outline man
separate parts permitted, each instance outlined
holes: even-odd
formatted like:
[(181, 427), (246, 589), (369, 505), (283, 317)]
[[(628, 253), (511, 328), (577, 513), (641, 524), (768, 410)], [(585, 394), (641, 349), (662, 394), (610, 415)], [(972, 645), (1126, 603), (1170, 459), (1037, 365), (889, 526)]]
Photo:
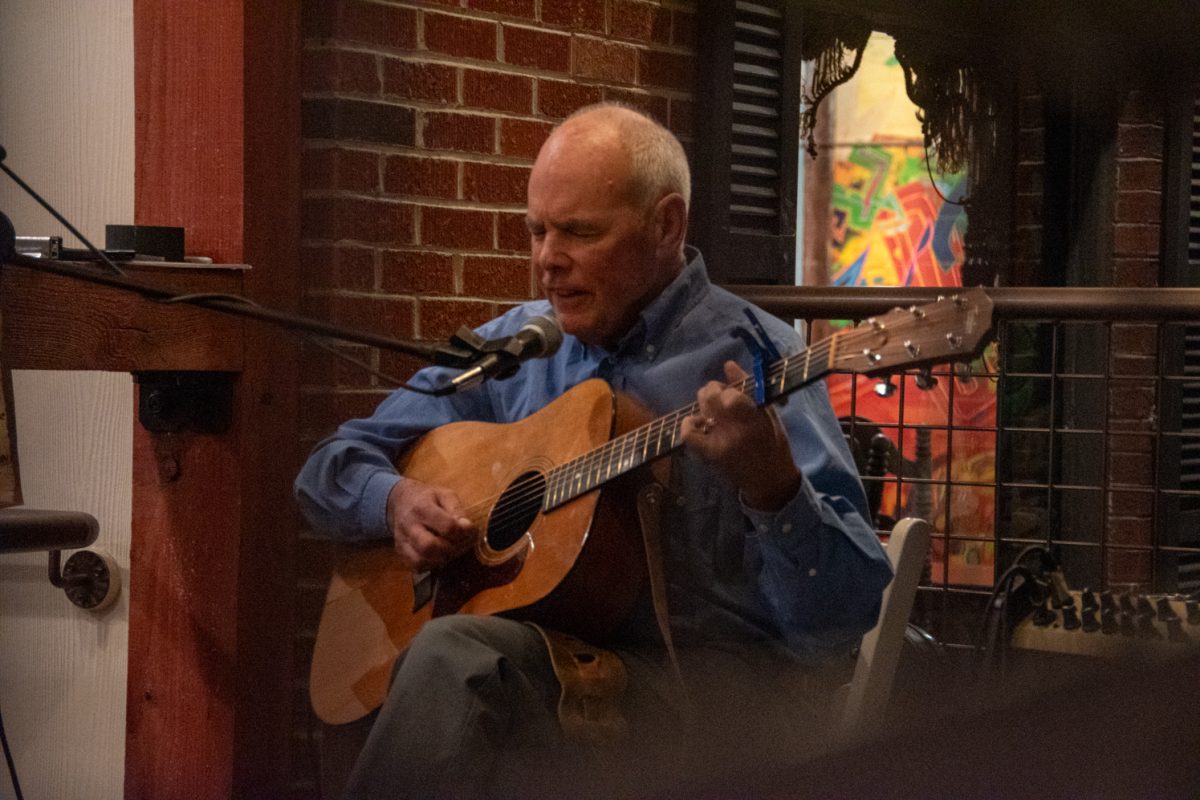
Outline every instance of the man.
[[(675, 679), (647, 601), (605, 645), (622, 657), (630, 679), (624, 704), (637, 754), (654, 747), (656, 774), (682, 778), (671, 766), (720, 754), (744, 759), (739, 747), (779, 745), (801, 724), (811, 669), (847, 652), (874, 622), (891, 569), (868, 522), (864, 495), (821, 383), (794, 393), (782, 407), (766, 409), (726, 383), (742, 380), (754, 361), (732, 329), (747, 325), (746, 303), (708, 283), (701, 254), (685, 246), (690, 180), (683, 150), (673, 135), (638, 111), (603, 104), (576, 112), (550, 134), (529, 176), (527, 217), (533, 262), (546, 298), (512, 310), (480, 329), (489, 338), (513, 334), (531, 315), (554, 313), (567, 337), (553, 358), (527, 362), (516, 376), (439, 400), (401, 390), (386, 399), (371, 418), (347, 423), (317, 448), (297, 480), (297, 497), (314, 526), (345, 538), (390, 537), (403, 561), (418, 571), (438, 568), (469, 550), (479, 535), (453, 490), (402, 478), (392, 464), (422, 433), (455, 420), (510, 422), (523, 419), (587, 378), (600, 377), (660, 415), (697, 403), (698, 411), (681, 422), (683, 450), (672, 459), (672, 500), (662, 520), (671, 625), (685, 688)], [(539, 631), (514, 619), (457, 615), (437, 618), (422, 629), (395, 669), (392, 686), (351, 779), (347, 797), (468, 795), (487, 787), (528, 796), (529, 786), (495, 784), (515, 761), (504, 755), (538, 753), (562, 743), (554, 712), (559, 689)], [(759, 311), (756, 315), (784, 356), (803, 349), (795, 329)], [(428, 368), (412, 380), (428, 389), (445, 383), (455, 372)], [(687, 722), (689, 735), (665, 734)], [(600, 794), (620, 793), (620, 778)]]

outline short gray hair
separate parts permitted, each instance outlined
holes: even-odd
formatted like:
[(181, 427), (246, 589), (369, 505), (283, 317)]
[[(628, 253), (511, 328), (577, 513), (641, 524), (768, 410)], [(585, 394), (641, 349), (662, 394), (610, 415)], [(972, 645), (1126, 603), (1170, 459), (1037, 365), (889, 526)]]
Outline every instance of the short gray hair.
[(642, 207), (649, 209), (664, 194), (677, 193), (684, 199), (685, 207), (690, 205), (691, 177), (685, 151), (675, 135), (640, 109), (619, 102), (603, 102), (583, 107), (570, 114), (560, 125), (585, 116), (597, 116), (617, 132), (624, 148), (629, 154), (631, 165), (631, 179), (636, 199)]

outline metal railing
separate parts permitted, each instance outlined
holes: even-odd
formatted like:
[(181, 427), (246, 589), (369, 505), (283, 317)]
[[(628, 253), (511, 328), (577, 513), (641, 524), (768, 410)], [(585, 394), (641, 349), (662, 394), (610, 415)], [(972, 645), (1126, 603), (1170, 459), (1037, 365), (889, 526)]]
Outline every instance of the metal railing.
[[(887, 385), (857, 374), (832, 375), (830, 393), (856, 454), (881, 533), (898, 517), (915, 513), (934, 525), (934, 544), (917, 608), (918, 622), (947, 644), (975, 642), (973, 627), (998, 578), (1024, 548), (1034, 543), (1052, 550), (1072, 588), (1154, 593), (1192, 593), (1200, 589), (1200, 289), (996, 288), (987, 291), (994, 304), (992, 343), (967, 371), (960, 365), (941, 365), (923, 374), (907, 372)], [(861, 320), (894, 308), (929, 302), (956, 289), (733, 286), (731, 290), (781, 318), (805, 321), (811, 342), (821, 338), (839, 320)]]

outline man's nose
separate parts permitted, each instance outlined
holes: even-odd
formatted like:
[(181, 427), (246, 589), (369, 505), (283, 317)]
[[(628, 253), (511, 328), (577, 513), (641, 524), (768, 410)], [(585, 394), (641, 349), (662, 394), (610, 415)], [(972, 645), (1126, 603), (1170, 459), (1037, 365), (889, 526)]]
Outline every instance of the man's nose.
[(540, 242), (535, 242), (532, 250), (534, 265), (539, 271), (561, 270), (570, 266), (570, 257), (564, 245), (564, 239), (553, 232), (548, 232), (542, 237)]

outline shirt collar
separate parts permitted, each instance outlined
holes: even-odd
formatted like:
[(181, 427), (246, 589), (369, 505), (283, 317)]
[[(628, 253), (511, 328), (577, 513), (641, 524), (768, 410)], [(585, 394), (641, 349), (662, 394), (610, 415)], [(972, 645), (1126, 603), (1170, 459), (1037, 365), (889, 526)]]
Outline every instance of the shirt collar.
[(611, 353), (599, 347), (584, 345), (576, 340), (576, 344), (595, 359), (600, 360), (611, 354), (619, 357), (641, 352), (651, 361), (658, 356), (663, 342), (669, 334), (708, 291), (710, 284), (702, 254), (695, 247), (687, 246), (685, 250), (686, 263), (674, 280), (653, 300), (642, 311), (633, 326), (621, 339)]

